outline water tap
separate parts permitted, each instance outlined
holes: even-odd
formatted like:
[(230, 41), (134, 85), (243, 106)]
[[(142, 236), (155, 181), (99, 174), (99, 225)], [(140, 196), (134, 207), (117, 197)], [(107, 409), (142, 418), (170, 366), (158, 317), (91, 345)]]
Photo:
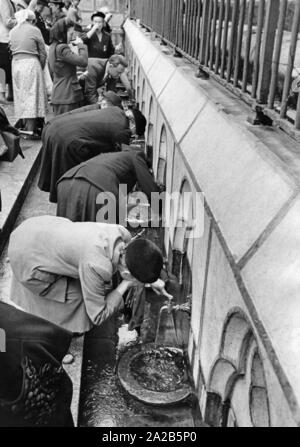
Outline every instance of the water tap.
[(166, 310), (167, 310), (168, 313), (171, 313), (173, 311), (179, 311), (186, 312), (189, 314), (191, 314), (191, 305), (190, 301), (185, 302), (185, 303), (174, 305), (174, 301), (173, 297), (171, 297), (166, 300), (162, 308), (161, 307), (161, 311)]
[(165, 300), (164, 304), (161, 309), (161, 313), (164, 310), (168, 310), (166, 311), (170, 314), (174, 308), (173, 300), (173, 296), (170, 295), (166, 301)]

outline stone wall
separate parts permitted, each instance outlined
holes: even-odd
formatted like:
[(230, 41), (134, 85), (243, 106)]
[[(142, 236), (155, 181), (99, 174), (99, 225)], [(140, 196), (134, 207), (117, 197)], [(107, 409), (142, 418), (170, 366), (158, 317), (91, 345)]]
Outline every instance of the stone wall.
[(212, 425), (245, 426), (294, 426), (300, 423), (299, 403), (300, 397), (300, 309), (299, 292), (300, 246), (299, 229), (300, 217), (299, 182), (295, 167), (300, 166), (293, 142), (274, 128), (255, 128), (246, 121), (250, 111), (247, 106), (212, 80), (196, 79), (195, 67), (182, 59), (174, 58), (169, 49), (133, 22), (127, 21), (125, 25), (127, 55), (130, 61), (130, 72), (138, 101), (148, 120), (147, 141), (153, 148), (153, 169), (159, 181), (165, 181), (167, 192), (179, 191), (203, 192), (205, 199), (202, 236), (195, 238), (190, 237), (193, 218), (198, 210), (194, 208), (191, 216), (180, 231), (173, 225), (165, 231), (165, 248), (172, 263), (172, 250), (184, 252), (192, 271), (192, 312), (188, 351), (197, 396), (203, 417)]

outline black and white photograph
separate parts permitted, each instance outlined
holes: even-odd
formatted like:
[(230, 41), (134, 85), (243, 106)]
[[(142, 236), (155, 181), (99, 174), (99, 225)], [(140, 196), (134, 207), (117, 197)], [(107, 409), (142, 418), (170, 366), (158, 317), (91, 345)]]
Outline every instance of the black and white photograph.
[(0, 429), (21, 429), (25, 436), (29, 428), (43, 429), (67, 429), (71, 437), (84, 432), (82, 442), (100, 444), (144, 445), (150, 442), (200, 444), (207, 428), (299, 428), (300, 422), (300, 0), (0, 0)]

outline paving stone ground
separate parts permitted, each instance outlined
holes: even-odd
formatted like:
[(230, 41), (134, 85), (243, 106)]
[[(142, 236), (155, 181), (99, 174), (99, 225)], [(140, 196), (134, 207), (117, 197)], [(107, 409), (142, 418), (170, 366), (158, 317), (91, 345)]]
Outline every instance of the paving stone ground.
[[(56, 205), (52, 204), (48, 201), (48, 194), (43, 192), (38, 189), (37, 184), (38, 176), (36, 176), (25, 201), (23, 205), (14, 227), (15, 228), (26, 219), (30, 217), (44, 215), (56, 215)], [(0, 300), (4, 301), (8, 301), (10, 284), (11, 271), (8, 258), (7, 257), (7, 244), (0, 258)]]

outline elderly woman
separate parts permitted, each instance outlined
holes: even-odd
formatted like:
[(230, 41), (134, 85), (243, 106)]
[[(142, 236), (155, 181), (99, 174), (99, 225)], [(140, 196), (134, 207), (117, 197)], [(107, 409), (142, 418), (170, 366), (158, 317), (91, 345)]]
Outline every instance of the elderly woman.
[(13, 57), (12, 66), (12, 72), (14, 95), (15, 116), (19, 119), (25, 119), (26, 125), (26, 130), (32, 133), (33, 138), (35, 138), (34, 132), (36, 127), (36, 118), (45, 118), (47, 107), (47, 97), (43, 72), (47, 57), (44, 41), (41, 33), (39, 29), (33, 25), (35, 18), (34, 12), (29, 9), (16, 12), (17, 25), (10, 33), (10, 44)]
[(81, 106), (84, 98), (82, 90), (78, 80), (76, 70), (77, 66), (82, 67), (86, 67), (88, 63), (88, 55), (86, 46), (82, 42), (79, 37), (71, 43), (78, 48), (78, 54), (73, 53), (68, 44), (68, 40), (72, 33), (74, 28), (66, 19), (59, 19), (54, 25), (51, 30), (50, 37), (51, 43), (49, 51), (49, 61), (50, 69), (53, 74), (52, 107), (53, 106), (54, 115), (59, 115), (75, 109)]

